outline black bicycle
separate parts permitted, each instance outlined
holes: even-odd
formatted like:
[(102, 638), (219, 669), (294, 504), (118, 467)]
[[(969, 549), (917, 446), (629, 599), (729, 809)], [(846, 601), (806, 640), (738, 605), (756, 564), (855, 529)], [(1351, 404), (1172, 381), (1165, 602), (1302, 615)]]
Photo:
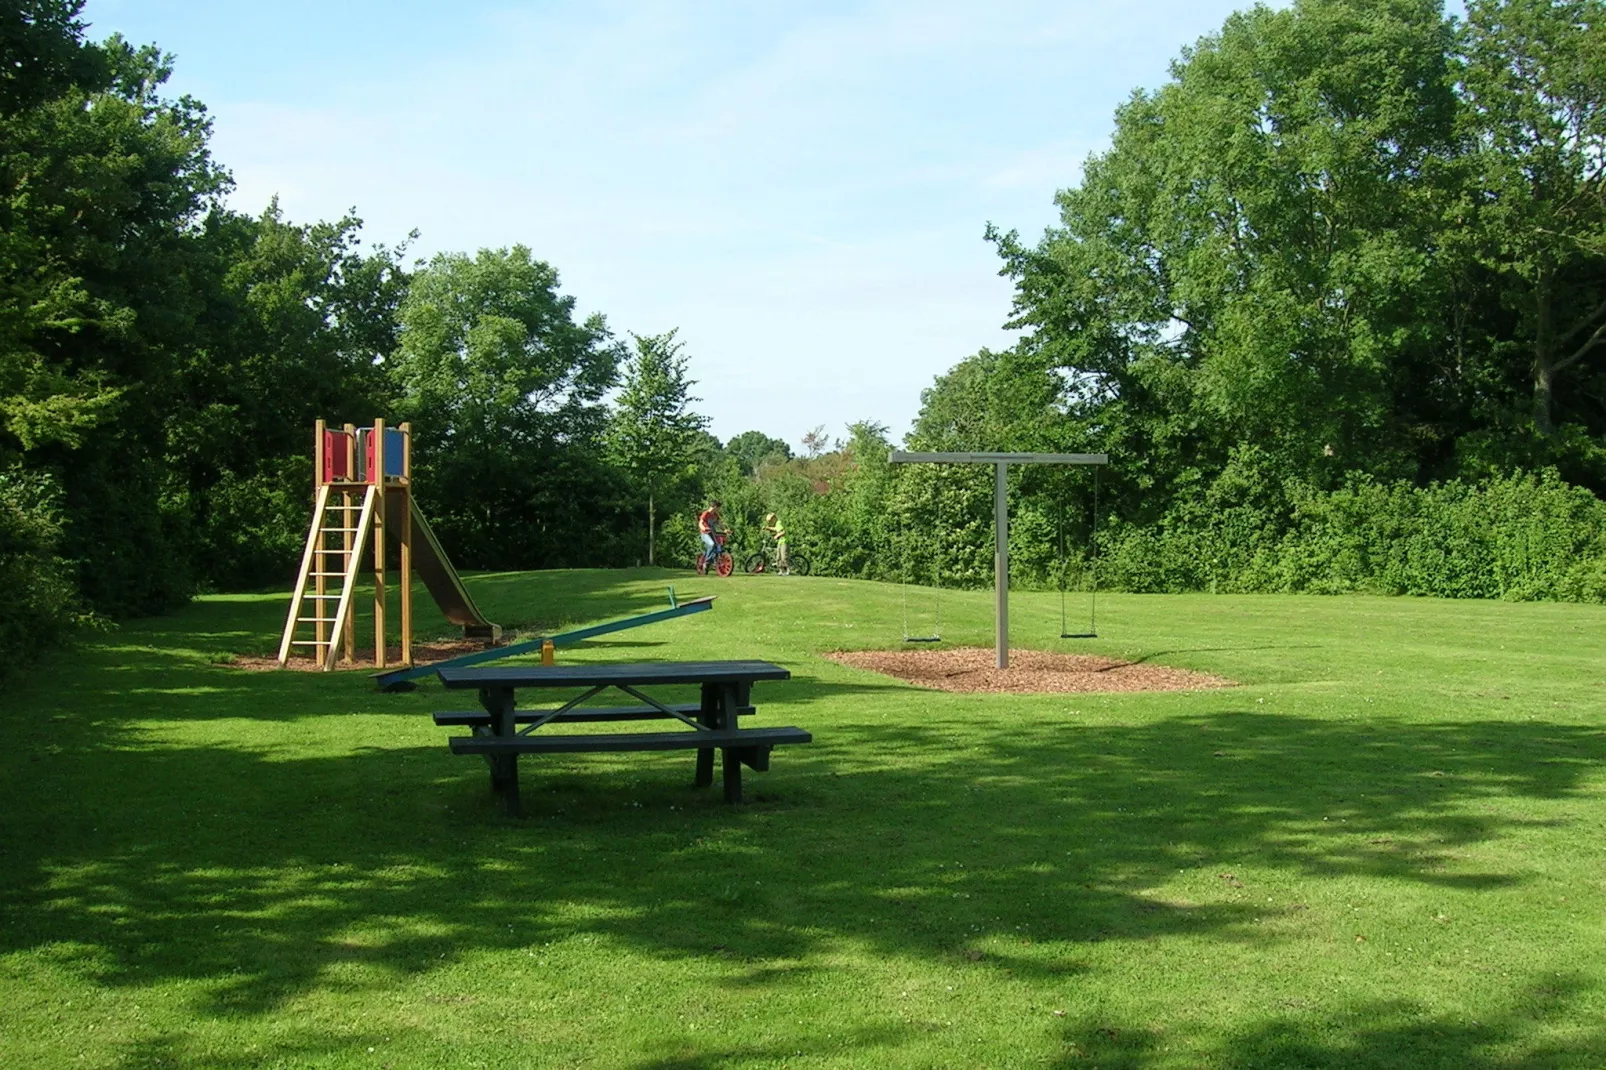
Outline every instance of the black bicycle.
[(744, 563), (744, 571), (749, 574), (808, 575), (810, 570), (810, 563), (807, 557), (795, 550), (789, 548), (786, 555), (785, 567), (781, 564), (778, 545), (771, 543), (763, 549), (748, 556)]

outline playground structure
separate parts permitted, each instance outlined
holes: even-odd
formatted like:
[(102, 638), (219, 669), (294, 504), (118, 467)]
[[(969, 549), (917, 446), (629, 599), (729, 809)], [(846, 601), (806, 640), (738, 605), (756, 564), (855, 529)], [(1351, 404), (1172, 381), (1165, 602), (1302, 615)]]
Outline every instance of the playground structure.
[(495, 643), (501, 630), (481, 613), (412, 496), (411, 428), (407, 422), (393, 428), (376, 419), (372, 427), (332, 430), (320, 419), (315, 426), (314, 475), (316, 489), (313, 513), (278, 655), (282, 667), (299, 646), (308, 649), (324, 671), (332, 671), (340, 661), (353, 662), (355, 646), (355, 597), (364, 559), (372, 562), (375, 668), (387, 666), (387, 564), (393, 545), (399, 552), (400, 664), (412, 665), (412, 577), (415, 570), (446, 618), (462, 629), (465, 638)]
[[(315, 423), (314, 509), (277, 659), (282, 668), (298, 648), (311, 648), (311, 656), (324, 672), (354, 662), (356, 591), (364, 562), (371, 563), (376, 680), (381, 691), (411, 690), (414, 680), (445, 667), (463, 667), (538, 651), (549, 664), (554, 650), (589, 638), (712, 609), (712, 596), (680, 602), (670, 586), (668, 608), (497, 647), (502, 627), (488, 620), (476, 604), (412, 496), (411, 427), (405, 422), (394, 428), (377, 419), (372, 427), (331, 430), (323, 420)], [(469, 639), (482, 641), (487, 648), (424, 666), (412, 664), (412, 577), (416, 572), (442, 612)], [(393, 548), (398, 558), (400, 668), (388, 668), (386, 600), (389, 576), (387, 566)]]
[[(1009, 594), (1007, 469), (1010, 464), (1102, 465), (1108, 464), (1107, 454), (1077, 454), (962, 452), (915, 452), (892, 451), (888, 459), (893, 463), (978, 463), (995, 465), (995, 660), (997, 669), (1007, 669), (1009, 664)], [(1065, 635), (1062, 599), (1062, 638), (1086, 638), (1089, 634)], [(923, 637), (909, 641), (934, 641)], [(905, 629), (907, 641), (907, 616)]]

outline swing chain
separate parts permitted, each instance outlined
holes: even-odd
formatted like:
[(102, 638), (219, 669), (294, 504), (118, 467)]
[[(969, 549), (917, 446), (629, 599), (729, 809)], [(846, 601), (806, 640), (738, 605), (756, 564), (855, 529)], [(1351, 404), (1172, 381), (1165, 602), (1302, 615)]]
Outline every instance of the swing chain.
[(1098, 526), (1099, 472), (1096, 466), (1093, 471), (1092, 506), (1092, 519), (1089, 537), (1090, 547), (1089, 571), (1090, 575), (1090, 607), (1089, 628), (1086, 633), (1074, 634), (1068, 632), (1067, 595), (1066, 573), (1068, 565), (1066, 531), (1066, 515), (1067, 483), (1062, 480), (1061, 487), (1059, 517), (1059, 550), (1061, 639), (1097, 638), (1096, 610), (1098, 586)]

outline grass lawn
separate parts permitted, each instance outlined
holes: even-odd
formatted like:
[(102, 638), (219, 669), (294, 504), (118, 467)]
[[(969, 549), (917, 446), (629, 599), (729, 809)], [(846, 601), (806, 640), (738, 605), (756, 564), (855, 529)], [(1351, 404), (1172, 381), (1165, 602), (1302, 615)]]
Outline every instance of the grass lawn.
[[(596, 620), (660, 605), (663, 587), (721, 595), (715, 611), (612, 636), (561, 656), (601, 660), (763, 657), (789, 666), (792, 681), (755, 687), (756, 724), (804, 726), (816, 742), (777, 750), (771, 773), (748, 775), (745, 807), (692, 789), (689, 752), (524, 760), (524, 819), (498, 814), (482, 762), (450, 755), (427, 711), (465, 706), (432, 683), (412, 695), (377, 695), (364, 674), (244, 673), (219, 664), (228, 652), (272, 649), (286, 596), (222, 596), (99, 636), (0, 690), (0, 1067), (1304, 1067), (1606, 1066), (1606, 607), (1355, 598), (1111, 596), (1100, 600), (1101, 640), (1063, 643), (1053, 596), (1015, 595), (1015, 643), (1137, 657), (1228, 676), (1242, 686), (1198, 693), (1024, 696), (931, 693), (824, 660), (820, 651), (898, 644), (899, 589), (831, 579), (710, 578), (646, 571), (485, 575), (469, 581), (493, 619), (524, 626)], [(990, 645), (990, 592), (944, 596), (948, 639)]]

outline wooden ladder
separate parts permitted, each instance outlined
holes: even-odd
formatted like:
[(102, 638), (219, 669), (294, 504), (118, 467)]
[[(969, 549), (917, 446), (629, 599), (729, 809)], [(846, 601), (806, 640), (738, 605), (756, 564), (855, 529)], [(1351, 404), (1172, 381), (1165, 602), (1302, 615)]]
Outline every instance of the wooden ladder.
[[(373, 528), (380, 490), (370, 484), (364, 487), (360, 507), (355, 503), (356, 489), (327, 484), (319, 487), (299, 573), (279, 649), (278, 662), (285, 666), (296, 647), (311, 648), (310, 655), (326, 672), (334, 669), (344, 643), (349, 658), (353, 630), (353, 597), (363, 550)], [(310, 625), (310, 638), (297, 638), (304, 625)]]

